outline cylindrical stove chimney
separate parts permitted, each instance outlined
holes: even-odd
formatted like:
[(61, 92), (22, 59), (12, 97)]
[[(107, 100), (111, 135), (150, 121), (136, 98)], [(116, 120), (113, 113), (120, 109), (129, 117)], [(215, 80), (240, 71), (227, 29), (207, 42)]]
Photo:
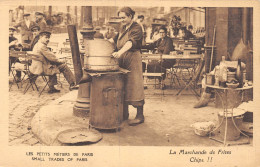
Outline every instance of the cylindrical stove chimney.
[[(73, 108), (73, 112), (75, 116), (86, 117), (89, 115), (90, 109), (90, 84), (91, 83), (87, 82), (79, 85), (78, 96), (78, 97), (75, 104)], [(84, 44), (86, 44), (86, 40), (93, 40), (95, 32), (93, 27), (92, 20), (92, 7), (90, 6), (85, 6), (84, 9), (84, 24), (83, 31), (81, 31), (81, 33), (83, 36)], [(85, 69), (83, 72), (83, 76), (86, 75), (87, 75)], [(86, 51), (85, 52), (86, 54)]]

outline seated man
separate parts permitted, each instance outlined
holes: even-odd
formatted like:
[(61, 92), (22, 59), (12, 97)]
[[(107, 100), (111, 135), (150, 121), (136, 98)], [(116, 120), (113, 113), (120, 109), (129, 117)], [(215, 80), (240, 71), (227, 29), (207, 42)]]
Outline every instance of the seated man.
[(39, 60), (32, 60), (32, 64), (30, 68), (31, 73), (37, 75), (42, 75), (40, 74), (49, 75), (50, 84), (49, 85), (50, 89), (48, 93), (53, 93), (60, 92), (60, 90), (58, 90), (53, 86), (58, 83), (57, 82), (57, 78), (56, 74), (60, 72), (62, 73), (69, 84), (70, 86), (70, 90), (76, 88), (75, 82), (75, 78), (73, 74), (67, 65), (60, 61), (58, 59), (47, 47), (51, 33), (47, 31), (41, 31), (39, 35), (39, 39), (33, 49), (33, 54), (39, 56)]
[[(173, 42), (171, 38), (167, 36), (167, 31), (166, 27), (162, 26), (159, 29), (160, 38), (154, 42), (149, 45), (142, 47), (151, 50), (155, 48), (157, 48), (157, 53), (162, 54), (168, 54), (172, 51), (174, 51), (174, 49)], [(164, 73), (163, 78), (164, 80), (166, 75), (166, 70), (167, 68), (171, 68), (175, 63), (175, 60), (163, 60), (162, 62), (155, 60), (154, 60), (147, 64), (147, 72)]]
[[(11, 50), (20, 51), (22, 48), (21, 44), (18, 44), (18, 42), (17, 38), (14, 37), (14, 31), (15, 31), (17, 30), (13, 27), (9, 27), (9, 50)], [(11, 66), (13, 63), (20, 62), (19, 59), (18, 59), (14, 57), (9, 57), (10, 61), (9, 68), (9, 73), (11, 70)], [(16, 71), (16, 81), (19, 82), (21, 81), (21, 71)]]
[(186, 40), (188, 40), (192, 38), (196, 38), (195, 37), (192, 33), (191, 30), (192, 32), (193, 27), (194, 26), (190, 25), (189, 24), (188, 29), (187, 31), (186, 27), (182, 27), (182, 29), (184, 33), (183, 39)]

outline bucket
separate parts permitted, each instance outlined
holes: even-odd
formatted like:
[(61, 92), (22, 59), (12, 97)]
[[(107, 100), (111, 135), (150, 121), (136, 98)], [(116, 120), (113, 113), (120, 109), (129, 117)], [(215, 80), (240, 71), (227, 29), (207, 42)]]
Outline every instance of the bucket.
[(102, 39), (97, 39), (93, 40), (85, 40), (86, 60), (84, 64), (85, 64), (87, 70), (90, 71), (100, 71), (98, 72), (105, 71), (116, 71), (120, 68), (119, 67), (118, 59), (116, 59), (112, 57), (112, 53), (114, 52), (114, 48), (113, 44), (106, 40)]
[(86, 69), (89, 71), (100, 71), (98, 72), (105, 71), (117, 71), (119, 68), (118, 60), (110, 56), (109, 57), (99, 56), (90, 56), (86, 57), (86, 59), (87, 63), (86, 64)]
[[(229, 141), (234, 141), (239, 139), (240, 137), (240, 131), (236, 128), (237, 126), (239, 128), (242, 124), (243, 120), (243, 116), (242, 115), (233, 117), (233, 119), (235, 123), (235, 125), (234, 124), (232, 120), (232, 119), (231, 115), (227, 115), (227, 133), (226, 140)], [(222, 138), (224, 139), (225, 134), (225, 130), (226, 120), (224, 116), (224, 121), (223, 118), (223, 114), (218, 114), (219, 125), (220, 124), (221, 124), (218, 130), (216, 135), (218, 135)], [(223, 122), (221, 121), (223, 120)], [(221, 123), (222, 122), (222, 125)], [(235, 126), (236, 125), (236, 127)]]
[(111, 72), (108, 74), (104, 74), (100, 75), (92, 76), (90, 99), (90, 126), (91, 126), (97, 129), (118, 129), (120, 126), (123, 120), (123, 112), (124, 90), (124, 76), (122, 73), (114, 72), (115, 73)]

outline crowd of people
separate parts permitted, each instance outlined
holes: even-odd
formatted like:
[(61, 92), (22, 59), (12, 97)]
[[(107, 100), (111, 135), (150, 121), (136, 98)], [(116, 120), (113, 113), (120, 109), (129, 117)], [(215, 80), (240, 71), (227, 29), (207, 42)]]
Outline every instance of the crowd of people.
[[(70, 13), (66, 13), (60, 12), (52, 14), (51, 14), (47, 11), (43, 12), (40, 12), (40, 15), (41, 13), (43, 19), (45, 20), (47, 25), (51, 27), (55, 26), (59, 26), (71, 24), (75, 22), (76, 21), (74, 17), (72, 17)], [(27, 19), (25, 18), (24, 17), (24, 7), (22, 6), (17, 7), (19, 8), (14, 9), (10, 9), (9, 12), (9, 25), (12, 26), (16, 25), (16, 24), (22, 20)], [(36, 14), (35, 17), (37, 17)]]

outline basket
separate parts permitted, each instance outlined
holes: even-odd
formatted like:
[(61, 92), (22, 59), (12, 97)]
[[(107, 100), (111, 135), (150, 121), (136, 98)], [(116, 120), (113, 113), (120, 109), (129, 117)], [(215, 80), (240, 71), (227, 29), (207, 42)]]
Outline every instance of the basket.
[(210, 131), (208, 130), (198, 129), (194, 129), (195, 134), (199, 135), (200, 136), (207, 136), (208, 135)]
[(209, 121), (207, 122), (198, 122), (191, 125), (191, 126), (194, 130), (195, 134), (199, 135), (200, 136), (207, 136), (209, 133), (210, 132), (214, 129), (215, 125), (213, 122)]

